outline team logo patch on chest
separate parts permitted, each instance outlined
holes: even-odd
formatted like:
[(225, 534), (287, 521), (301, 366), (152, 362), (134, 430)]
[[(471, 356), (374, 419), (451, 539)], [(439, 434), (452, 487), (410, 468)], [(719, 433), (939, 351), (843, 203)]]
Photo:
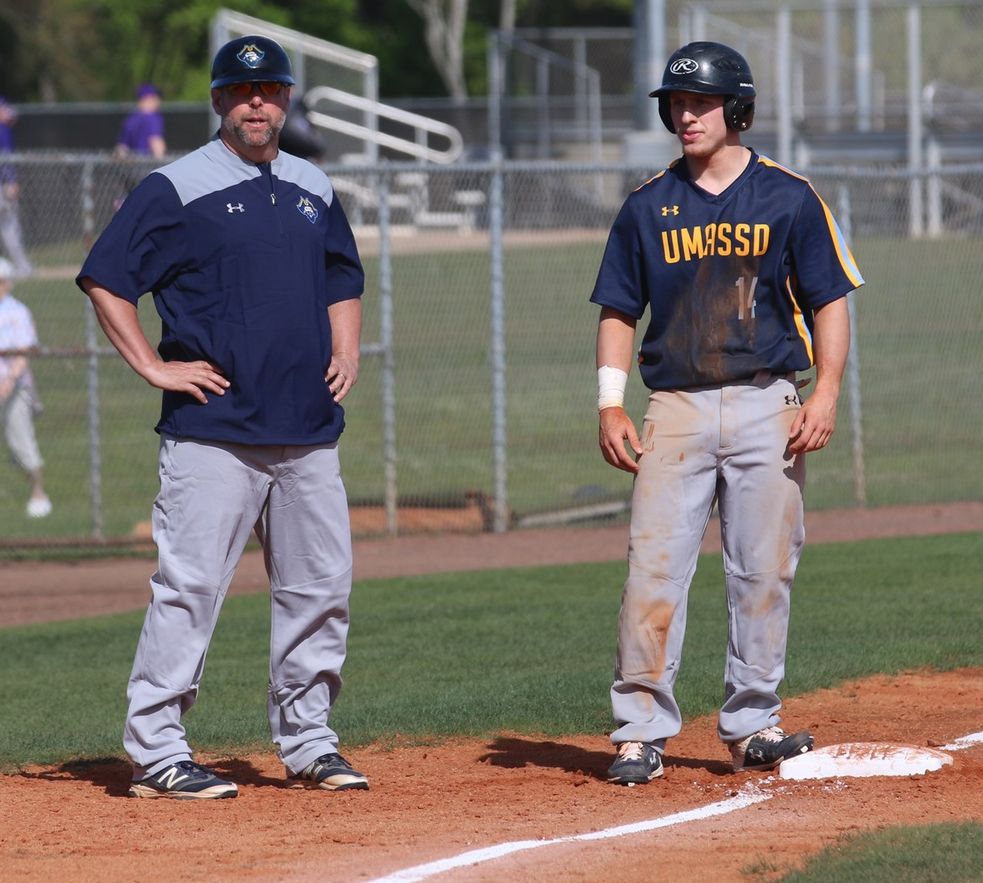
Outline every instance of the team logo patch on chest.
[(302, 196), (297, 203), (296, 207), (301, 214), (314, 225), (319, 217), (319, 212), (309, 198)]

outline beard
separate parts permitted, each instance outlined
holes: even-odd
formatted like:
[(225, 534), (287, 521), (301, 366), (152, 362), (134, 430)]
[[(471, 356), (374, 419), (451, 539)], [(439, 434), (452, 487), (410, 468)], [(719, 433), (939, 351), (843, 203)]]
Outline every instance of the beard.
[(223, 126), (227, 133), (234, 137), (237, 142), (249, 147), (263, 147), (269, 144), (274, 138), (278, 136), (284, 125), (285, 117), (281, 118), (278, 122), (272, 121), (263, 129), (255, 130), (242, 125), (235, 124), (229, 116), (223, 120)]

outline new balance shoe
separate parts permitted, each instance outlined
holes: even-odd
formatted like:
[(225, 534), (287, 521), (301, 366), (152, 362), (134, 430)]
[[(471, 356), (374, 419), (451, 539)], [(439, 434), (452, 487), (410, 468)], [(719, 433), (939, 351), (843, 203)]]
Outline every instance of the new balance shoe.
[(616, 784), (643, 784), (663, 775), (663, 765), (660, 752), (650, 743), (631, 741), (620, 743), (616, 759), (608, 771), (608, 782)]
[(232, 782), (219, 778), (214, 772), (191, 761), (181, 761), (167, 767), (156, 774), (132, 782), (129, 791), (129, 796), (143, 798), (206, 799), (235, 798), (238, 793), (237, 786)]
[(737, 742), (729, 743), (734, 771), (755, 770), (767, 771), (775, 768), (784, 760), (811, 751), (813, 747), (813, 736), (805, 730), (788, 736), (780, 727), (774, 726), (759, 731)]
[(298, 774), (289, 774), (290, 779), (304, 785), (327, 790), (366, 790), (370, 787), (366, 776), (352, 768), (349, 762), (338, 753), (329, 753), (318, 758)]

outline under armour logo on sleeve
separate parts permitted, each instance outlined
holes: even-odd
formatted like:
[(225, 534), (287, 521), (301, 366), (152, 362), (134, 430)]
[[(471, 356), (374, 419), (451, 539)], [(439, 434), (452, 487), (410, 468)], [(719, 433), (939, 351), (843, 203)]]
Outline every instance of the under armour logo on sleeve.
[(243, 214), (245, 210), (243, 203), (232, 204), (231, 202), (227, 204), (227, 209), (228, 213), (238, 212)]

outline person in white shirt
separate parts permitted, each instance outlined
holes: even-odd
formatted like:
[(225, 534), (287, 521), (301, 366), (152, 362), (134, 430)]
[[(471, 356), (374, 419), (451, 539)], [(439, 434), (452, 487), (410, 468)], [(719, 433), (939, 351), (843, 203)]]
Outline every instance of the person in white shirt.
[(15, 273), (13, 265), (6, 258), (0, 258), (0, 422), (3, 426), (6, 443), (15, 461), (31, 480), (31, 494), (26, 506), (26, 514), (32, 518), (44, 518), (52, 512), (52, 504), (44, 489), (42, 471), (43, 463), (35, 435), (34, 416), (40, 407), (29, 365), (28, 352), (39, 345), (32, 316), (26, 306), (11, 295)]

